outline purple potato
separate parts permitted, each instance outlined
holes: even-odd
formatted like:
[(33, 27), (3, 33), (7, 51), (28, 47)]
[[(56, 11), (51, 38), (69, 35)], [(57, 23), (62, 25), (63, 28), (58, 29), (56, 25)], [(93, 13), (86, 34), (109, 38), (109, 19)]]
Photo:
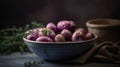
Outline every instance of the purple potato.
[(93, 39), (94, 38), (94, 34), (89, 32), (89, 33), (86, 34), (86, 40)]
[(45, 36), (41, 36), (37, 38), (36, 41), (39, 42), (53, 42), (53, 40), (49, 37)]
[(30, 34), (29, 36), (28, 34), (26, 38), (29, 40), (35, 41), (38, 37), (35, 35)]
[(76, 26), (75, 22), (71, 21), (69, 21), (71, 26), (70, 27), (72, 31), (75, 31), (76, 27)]
[(26, 32), (25, 33), (25, 34), (30, 35), (31, 34), (32, 35), (39, 36), (39, 28), (35, 28), (35, 29), (30, 30)]
[(57, 27), (61, 32), (63, 29), (67, 29), (71, 31), (74, 31), (76, 27), (76, 25), (73, 21), (69, 21), (65, 20), (63, 21), (59, 21), (57, 25)]
[(85, 34), (88, 32), (86, 30), (82, 28), (78, 28), (77, 30), (76, 28), (76, 31), (80, 31)]
[(48, 28), (52, 30), (56, 33), (58, 32), (57, 27), (54, 23), (48, 23), (46, 26), (46, 28)]
[(57, 34), (55, 38), (55, 42), (65, 42), (65, 39), (63, 35), (61, 34)]
[(51, 34), (48, 36), (54, 40), (55, 36), (56, 36), (55, 32), (51, 30)]
[(36, 28), (32, 30), (32, 34), (38, 36), (39, 36), (39, 29), (41, 28)]
[(72, 32), (66, 29), (63, 29), (61, 32), (61, 33), (67, 41), (70, 41), (72, 36)]
[(81, 41), (85, 40), (85, 34), (84, 34), (80, 31), (75, 31), (72, 36), (72, 39), (70, 39), (74, 42), (77, 41)]

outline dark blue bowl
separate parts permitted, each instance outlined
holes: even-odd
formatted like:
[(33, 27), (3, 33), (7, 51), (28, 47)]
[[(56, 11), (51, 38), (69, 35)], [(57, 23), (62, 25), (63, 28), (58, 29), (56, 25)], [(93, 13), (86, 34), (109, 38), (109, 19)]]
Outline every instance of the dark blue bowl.
[(64, 60), (70, 60), (78, 57), (93, 47), (93, 43), (96, 39), (97, 37), (95, 34), (95, 38), (88, 40), (84, 41), (72, 42), (37, 42), (29, 40), (23, 37), (23, 39), (28, 48), (36, 55), (39, 57), (40, 57), (45, 60), (57, 61)]

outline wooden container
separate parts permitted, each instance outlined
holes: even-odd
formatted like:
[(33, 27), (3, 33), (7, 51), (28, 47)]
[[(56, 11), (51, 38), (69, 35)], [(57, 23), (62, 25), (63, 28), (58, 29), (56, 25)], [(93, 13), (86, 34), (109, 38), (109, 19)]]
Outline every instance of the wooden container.
[(94, 19), (96, 20), (91, 20), (86, 22), (86, 26), (88, 27), (88, 31), (94, 33), (98, 35), (98, 39), (96, 41), (97, 45), (98, 44), (104, 41), (108, 41), (117, 42), (119, 39), (120, 41), (120, 20), (114, 19)]

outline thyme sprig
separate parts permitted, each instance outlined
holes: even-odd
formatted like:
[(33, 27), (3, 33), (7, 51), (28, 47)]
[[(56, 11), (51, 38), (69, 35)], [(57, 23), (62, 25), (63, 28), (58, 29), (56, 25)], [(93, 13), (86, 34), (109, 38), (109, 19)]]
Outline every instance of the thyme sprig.
[(25, 44), (24, 43), (22, 38), (24, 38), (22, 37), (26, 35), (24, 34), (25, 32), (26, 31), (30, 29), (36, 28), (40, 28), (45, 26), (43, 24), (35, 23), (37, 22), (32, 22), (32, 23), (28, 25), (27, 23), (27, 25), (23, 27), (19, 27), (13, 26), (13, 27), (0, 30), (0, 55), (4, 55), (13, 53), (14, 52), (18, 52), (22, 53), (28, 51), (29, 51)]
[(45, 28), (44, 30), (44, 27), (42, 31), (43, 35), (51, 36), (49, 35), (52, 33), (51, 30)]
[(29, 62), (25, 62), (24, 65), (26, 67), (33, 67), (31, 66), (35, 67), (33, 66), (44, 64), (44, 61), (27, 61)]

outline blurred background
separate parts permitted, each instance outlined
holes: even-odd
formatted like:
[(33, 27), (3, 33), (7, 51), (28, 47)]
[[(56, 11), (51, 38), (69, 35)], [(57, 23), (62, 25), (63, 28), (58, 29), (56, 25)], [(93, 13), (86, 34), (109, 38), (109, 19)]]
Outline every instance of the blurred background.
[(27, 24), (29, 24), (33, 21), (37, 21), (39, 23), (47, 24), (48, 22), (52, 22), (56, 23), (61, 20), (71, 20), (75, 21), (76, 24), (80, 27), (86, 28), (85, 26), (85, 22), (92, 19), (105, 18), (120, 19), (120, 0), (2, 0), (1, 4), (0, 21), (0, 29), (15, 25), (18, 26), (23, 26)]

